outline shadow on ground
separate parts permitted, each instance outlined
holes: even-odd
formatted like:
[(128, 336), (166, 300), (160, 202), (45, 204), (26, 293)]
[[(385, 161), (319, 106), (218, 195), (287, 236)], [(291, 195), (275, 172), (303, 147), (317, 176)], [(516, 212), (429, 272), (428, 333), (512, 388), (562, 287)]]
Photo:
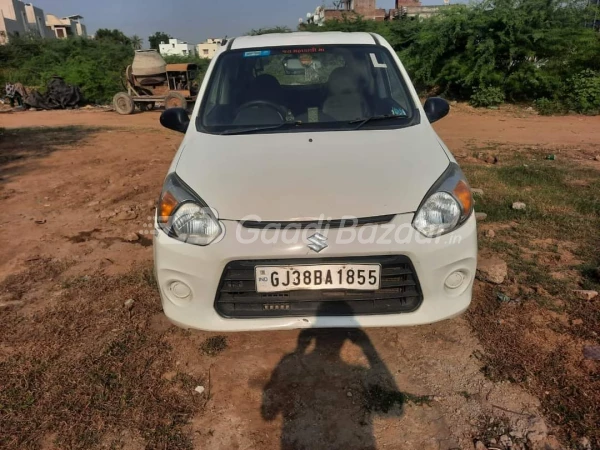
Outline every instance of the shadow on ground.
[(0, 183), (5, 183), (14, 177), (22, 174), (35, 167), (35, 162), (62, 148), (74, 145), (100, 129), (93, 127), (68, 126), (47, 128), (41, 127), (30, 128), (0, 129)]
[[(281, 415), (283, 419), (281, 438), (281, 450), (294, 450), (322, 448), (333, 449), (359, 449), (364, 450), (377, 448), (373, 430), (373, 419), (375, 415), (401, 416), (407, 396), (399, 391), (393, 377), (366, 334), (358, 329), (310, 329), (300, 332), (296, 349), (281, 359), (264, 389), (261, 416), (269, 422)], [(348, 363), (341, 358), (341, 351), (347, 340), (360, 348), (367, 364)]]

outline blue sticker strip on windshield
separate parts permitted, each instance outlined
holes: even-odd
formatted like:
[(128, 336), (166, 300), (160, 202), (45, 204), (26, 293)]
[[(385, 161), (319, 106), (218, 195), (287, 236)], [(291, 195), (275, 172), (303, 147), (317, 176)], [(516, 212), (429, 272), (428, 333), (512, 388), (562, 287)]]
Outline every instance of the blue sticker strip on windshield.
[(244, 53), (244, 57), (261, 57), (270, 56), (271, 52), (270, 50), (263, 50), (261, 51), (254, 51), (246, 52)]

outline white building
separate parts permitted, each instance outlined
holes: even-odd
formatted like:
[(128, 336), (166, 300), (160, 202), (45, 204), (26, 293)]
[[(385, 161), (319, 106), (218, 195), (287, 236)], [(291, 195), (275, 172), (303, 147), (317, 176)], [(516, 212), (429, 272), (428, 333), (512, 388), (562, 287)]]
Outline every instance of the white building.
[(209, 38), (204, 42), (197, 45), (197, 53), (200, 58), (211, 59), (215, 56), (216, 52), (221, 44), (222, 43), (222, 39)]
[(188, 44), (187, 42), (176, 39), (169, 39), (168, 43), (161, 42), (159, 46), (159, 51), (161, 55), (166, 56), (194, 56), (196, 52), (194, 45)]
[(79, 15), (74, 15), (61, 18), (51, 14), (46, 15), (46, 25), (49, 27), (56, 38), (63, 39), (76, 36), (81, 37), (87, 37), (87, 33), (86, 26), (82, 23), (83, 17)]
[(44, 11), (30, 3), (25, 3), (19, 0), (0, 0), (0, 44), (5, 44), (11, 35), (20, 36), (31, 34), (46, 38), (52, 38), (54, 33), (45, 25)]

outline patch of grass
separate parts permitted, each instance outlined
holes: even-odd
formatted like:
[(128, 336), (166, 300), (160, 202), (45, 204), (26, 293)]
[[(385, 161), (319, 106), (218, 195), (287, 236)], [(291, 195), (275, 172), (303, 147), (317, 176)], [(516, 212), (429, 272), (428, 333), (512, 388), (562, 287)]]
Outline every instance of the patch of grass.
[(203, 353), (210, 356), (216, 356), (225, 350), (228, 346), (226, 336), (218, 335), (207, 338), (201, 345), (200, 348)]
[(55, 280), (69, 267), (73, 264), (71, 261), (60, 260), (48, 258), (38, 258), (27, 262), (27, 270), (23, 272), (7, 276), (0, 285), (0, 293), (7, 295), (9, 300), (19, 300), (28, 292), (34, 290), (47, 280)]
[(147, 450), (160, 450), (164, 449), (187, 450), (193, 450), (194, 446), (193, 443), (187, 435), (182, 432), (180, 428), (176, 423), (174, 423), (167, 425), (161, 425), (152, 431), (147, 433), (147, 438), (152, 444), (146, 447)]
[[(600, 184), (597, 171), (576, 166), (566, 161), (526, 161), (526, 168), (522, 157), (516, 165), (509, 165), (505, 160), (503, 165), (486, 166), (478, 165), (465, 165), (463, 168), (472, 186), (484, 189), (484, 196), (476, 198), (475, 211), (488, 213), (488, 221), (497, 222), (517, 221), (521, 227), (520, 234), (532, 237), (549, 237), (565, 239), (565, 230), (569, 233), (568, 239), (573, 240), (589, 239), (600, 226)], [(585, 190), (578, 186), (568, 183), (569, 178), (589, 182)], [(512, 210), (512, 204), (518, 201), (525, 202), (526, 210)]]
[[(578, 437), (585, 436), (600, 444), (600, 432), (596, 425), (600, 420), (600, 379), (597, 366), (587, 366), (581, 362), (581, 348), (586, 342), (597, 341), (600, 331), (600, 303), (577, 299), (572, 292), (578, 281), (569, 276), (554, 276), (577, 270), (582, 276), (581, 288), (600, 289), (600, 261), (598, 257), (600, 220), (600, 178), (597, 170), (582, 166), (565, 158), (549, 161), (543, 160), (543, 155), (556, 152), (538, 148), (530, 152), (506, 154), (500, 150), (498, 164), (462, 166), (472, 186), (483, 189), (485, 195), (476, 198), (475, 210), (489, 214), (484, 226), (500, 225), (494, 238), (480, 237), (480, 245), (505, 259), (509, 267), (508, 280), (502, 290), (523, 297), (519, 304), (505, 304), (496, 298), (497, 287), (482, 283), (467, 316), (486, 352), (477, 354), (485, 376), (494, 381), (506, 380), (523, 384), (539, 398), (547, 415), (562, 432), (562, 436), (576, 441)], [(511, 207), (516, 200), (527, 204), (526, 211), (514, 211)], [(494, 430), (494, 438), (501, 434)]]
[(520, 188), (535, 186), (542, 186), (548, 189), (556, 189), (564, 187), (564, 181), (565, 173), (555, 167), (541, 164), (533, 165), (507, 166), (502, 166), (498, 168), (497, 173), (499, 180), (509, 186)]
[(586, 263), (579, 266), (579, 270), (584, 278), (584, 284), (582, 287), (585, 289), (596, 290), (600, 290), (600, 259)]
[[(196, 401), (188, 384), (194, 385), (194, 380), (169, 382), (160, 377), (174, 366), (172, 350), (161, 331), (148, 326), (153, 316), (161, 312), (157, 291), (147, 282), (149, 266), (133, 268), (130, 274), (111, 277), (91, 273), (87, 282), (70, 284), (61, 294), (56, 303), (31, 315), (22, 315), (18, 309), (0, 310), (3, 327), (1, 343), (11, 356), (0, 358), (0, 449), (38, 448), (47, 435), (56, 435), (54, 445), (59, 448), (86, 449), (99, 447), (119, 449), (121, 436), (126, 432), (145, 440), (145, 448), (187, 450), (194, 448), (186, 426), (190, 418), (201, 410), (202, 405)], [(33, 262), (28, 272), (4, 281), (0, 288), (7, 289), (18, 279), (50, 284), (67, 266), (57, 263), (47, 263), (48, 271), (39, 270), (41, 262)], [(138, 306), (133, 314), (127, 314), (121, 306), (124, 298), (135, 298)]]
[(80, 276), (72, 277), (63, 281), (61, 285), (62, 289), (67, 289), (80, 286), (88, 281), (89, 281), (90, 277), (86, 275), (84, 276)]

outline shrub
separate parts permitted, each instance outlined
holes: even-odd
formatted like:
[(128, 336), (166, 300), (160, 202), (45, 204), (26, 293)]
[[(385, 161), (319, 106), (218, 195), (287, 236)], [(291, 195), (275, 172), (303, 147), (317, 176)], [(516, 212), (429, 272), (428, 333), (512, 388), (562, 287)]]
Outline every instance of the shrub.
[(567, 110), (564, 104), (560, 101), (556, 99), (541, 98), (534, 101), (534, 106), (538, 113), (542, 115), (553, 115), (564, 114)]
[(585, 114), (598, 114), (600, 111), (600, 73), (594, 71), (589, 69), (586, 69), (581, 72), (571, 77), (565, 87), (565, 91), (568, 105), (573, 110)]
[(505, 98), (505, 94), (503, 89), (499, 87), (485, 86), (480, 87), (476, 88), (470, 99), (471, 106), (480, 107), (485, 107), (496, 106), (504, 102)]
[(54, 76), (62, 76), (67, 83), (79, 86), (85, 98), (92, 103), (108, 103), (117, 92), (123, 90), (123, 80), (125, 68), (133, 61), (133, 47), (112, 40), (72, 39), (36, 39), (12, 37), (10, 41), (0, 52), (0, 83), (9, 82), (20, 82), (29, 87), (44, 89), (48, 81)]

